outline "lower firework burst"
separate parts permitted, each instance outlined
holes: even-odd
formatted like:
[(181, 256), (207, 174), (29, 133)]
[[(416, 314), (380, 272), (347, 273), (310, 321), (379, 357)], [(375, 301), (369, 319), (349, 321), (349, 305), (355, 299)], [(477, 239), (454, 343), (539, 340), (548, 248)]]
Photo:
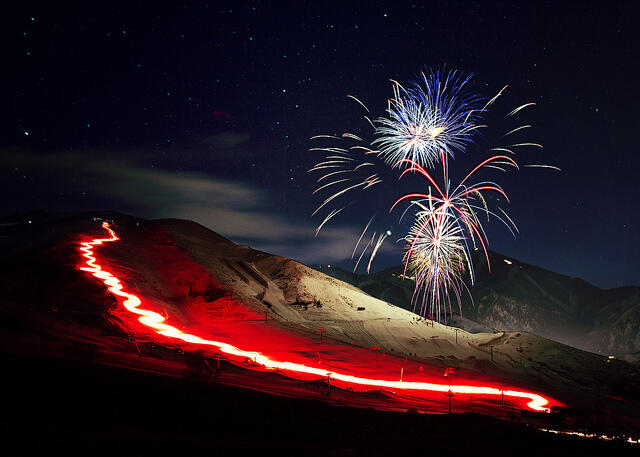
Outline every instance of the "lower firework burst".
[(415, 280), (416, 284), (413, 298), (414, 312), (419, 310), (421, 315), (429, 315), (440, 322), (443, 311), (446, 316), (446, 303), (451, 313), (451, 302), (454, 297), (460, 307), (462, 294), (466, 286), (463, 279), (466, 270), (471, 272), (471, 265), (465, 242), (464, 232), (455, 215), (447, 211), (444, 207), (434, 205), (434, 200), (429, 200), (428, 207), (421, 203), (415, 203), (421, 208), (416, 214), (414, 223), (404, 239), (407, 243), (405, 254), (405, 262), (409, 275)]
[[(413, 273), (416, 284), (413, 297), (415, 309), (420, 301), (420, 314), (425, 316), (429, 313), (440, 322), (442, 315), (442, 303), (448, 303), (450, 311), (451, 295), (455, 296), (460, 308), (462, 292), (466, 286), (463, 279), (464, 272), (468, 269), (472, 286), (474, 281), (472, 265), (470, 258), (470, 244), (475, 246), (475, 241), (479, 242), (485, 255), (489, 272), (491, 268), (487, 248), (486, 236), (478, 215), (478, 211), (493, 216), (502, 222), (512, 231), (507, 221), (512, 222), (504, 212), (505, 219), (489, 209), (482, 194), (487, 191), (496, 193), (508, 200), (507, 196), (501, 187), (492, 182), (483, 181), (473, 184), (466, 183), (482, 167), (510, 166), (518, 168), (517, 163), (510, 157), (503, 155), (494, 155), (481, 162), (454, 188), (450, 188), (448, 174), (448, 161), (444, 151), (440, 151), (443, 175), (443, 187), (439, 186), (433, 176), (418, 164), (408, 159), (402, 160), (410, 166), (402, 173), (401, 177), (408, 173), (417, 173), (426, 179), (430, 184), (428, 193), (410, 193), (399, 198), (390, 210), (403, 201), (412, 199), (411, 206), (417, 206), (416, 221), (405, 239), (408, 243), (405, 254), (405, 276), (408, 269)], [(435, 195), (431, 191), (431, 185), (435, 189)]]

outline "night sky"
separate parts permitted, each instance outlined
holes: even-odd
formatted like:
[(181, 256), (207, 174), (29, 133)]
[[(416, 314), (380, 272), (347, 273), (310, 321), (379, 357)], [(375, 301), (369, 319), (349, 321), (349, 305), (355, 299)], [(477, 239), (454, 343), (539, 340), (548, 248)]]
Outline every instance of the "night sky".
[[(474, 74), (471, 88), (484, 97), (491, 98), (506, 84), (510, 87), (488, 115), (489, 131), (467, 154), (458, 154), (452, 166), (460, 174), (485, 157), (494, 140), (510, 128), (503, 115), (518, 105), (535, 101), (536, 107), (522, 111), (521, 123), (533, 124), (525, 139), (544, 145), (544, 149), (520, 149), (519, 162), (557, 165), (563, 172), (529, 168), (518, 173), (487, 175), (502, 184), (512, 200), (508, 209), (521, 231), (516, 242), (500, 223), (485, 224), (491, 250), (604, 287), (640, 284), (638, 239), (640, 235), (637, 190), (639, 177), (637, 83), (640, 49), (637, 33), (638, 8), (631, 2), (528, 2), (516, 7), (514, 2), (365, 2), (361, 3), (281, 2), (178, 3), (163, 9), (152, 2), (142, 7), (101, 2), (81, 8), (50, 5), (3, 6), (2, 113), (0, 132), (0, 214), (42, 208), (67, 211), (112, 209), (147, 218), (174, 217), (193, 219), (238, 242), (309, 263), (343, 263), (372, 212), (387, 213), (392, 198), (422, 182), (389, 180), (334, 220), (314, 239), (315, 226), (323, 220), (310, 214), (320, 201), (312, 193), (316, 177), (307, 172), (323, 155), (309, 151), (311, 135), (369, 132), (360, 108), (345, 96), (351, 93), (367, 104), (374, 117), (383, 115), (387, 99), (392, 96), (390, 80), (409, 81), (426, 68), (446, 68)], [(373, 266), (379, 268), (400, 263), (401, 248), (389, 242)]]

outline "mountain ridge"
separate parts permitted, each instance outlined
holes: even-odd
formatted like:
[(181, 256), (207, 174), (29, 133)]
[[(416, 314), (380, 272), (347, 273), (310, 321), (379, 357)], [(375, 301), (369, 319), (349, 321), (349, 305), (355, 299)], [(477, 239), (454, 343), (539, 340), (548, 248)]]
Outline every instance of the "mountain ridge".
[[(600, 288), (582, 279), (557, 273), (493, 252), (488, 253), (493, 272), (488, 271), (486, 260), (476, 252), (474, 256), (476, 282), (472, 288), (468, 277), (466, 283), (473, 297), (463, 296), (461, 306), (462, 316), (473, 321), (486, 330), (494, 329), (531, 332), (587, 351), (616, 356), (637, 362), (640, 349), (640, 286), (624, 286), (607, 289)], [(313, 265), (320, 271), (352, 284), (372, 295), (406, 309), (413, 310), (412, 296), (415, 282), (407, 278), (403, 279), (404, 265), (390, 267), (368, 275), (355, 274), (338, 267), (331, 267), (327, 265)], [(451, 325), (462, 327), (457, 304), (452, 303), (453, 316), (447, 316)]]

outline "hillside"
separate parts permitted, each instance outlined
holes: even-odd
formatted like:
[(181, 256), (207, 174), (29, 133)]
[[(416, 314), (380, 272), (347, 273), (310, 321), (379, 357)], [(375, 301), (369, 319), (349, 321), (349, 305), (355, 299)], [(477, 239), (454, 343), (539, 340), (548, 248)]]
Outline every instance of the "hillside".
[[(532, 389), (573, 407), (601, 411), (615, 411), (612, 417), (635, 421), (640, 399), (640, 371), (631, 364), (586, 352), (525, 331), (483, 331), (479, 328), (464, 330), (432, 322), (295, 261), (237, 245), (195, 222), (174, 219), (149, 221), (115, 213), (55, 214), (18, 215), (0, 220), (0, 246), (6, 254), (1, 261), (0, 306), (0, 340), (6, 353), (78, 359), (175, 376), (192, 362), (191, 354), (199, 354), (210, 368), (221, 355), (193, 344), (183, 344), (140, 324), (136, 316), (126, 312), (103, 286), (78, 268), (78, 242), (105, 234), (100, 222), (108, 219), (120, 237), (118, 242), (99, 247), (99, 257), (128, 287), (144, 298), (145, 306), (167, 317), (176, 328), (278, 357), (293, 357), (295, 361), (373, 377), (387, 370), (388, 375), (408, 381), (429, 378), (451, 383), (449, 369), (457, 379)], [(320, 383), (303, 383), (275, 373), (260, 373), (231, 358), (228, 362), (242, 367), (226, 368), (226, 382), (280, 395), (317, 398), (323, 390)], [(340, 404), (398, 410), (409, 405), (431, 411), (446, 412), (446, 398), (441, 395), (425, 400), (395, 392), (367, 395), (342, 388), (322, 400)], [(456, 405), (463, 410), (505, 417), (511, 411), (474, 397), (457, 397)], [(325, 341), (319, 343), (319, 329), (324, 333)]]
[[(476, 285), (472, 288), (473, 302), (465, 295), (462, 304), (462, 315), (465, 319), (461, 320), (457, 306), (453, 305), (454, 316), (448, 316), (448, 322), (452, 325), (469, 329), (474, 325), (468, 321), (477, 322), (477, 329), (496, 330), (526, 331), (585, 350), (607, 355), (611, 354), (634, 361), (640, 348), (640, 287), (624, 287), (606, 290), (600, 289), (583, 280), (554, 273), (492, 252), (490, 256), (492, 271), (490, 275), (483, 257), (476, 258)], [(360, 275), (325, 265), (315, 265), (316, 269), (354, 285), (374, 296), (413, 311), (412, 298), (414, 282), (408, 279), (402, 280), (403, 266), (392, 267), (369, 275)]]

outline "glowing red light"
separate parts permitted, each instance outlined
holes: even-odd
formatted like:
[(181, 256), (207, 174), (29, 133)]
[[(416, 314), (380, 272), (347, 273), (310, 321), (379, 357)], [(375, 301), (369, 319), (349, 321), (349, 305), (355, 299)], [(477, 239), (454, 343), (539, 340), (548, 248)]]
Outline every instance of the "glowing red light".
[(163, 336), (192, 344), (212, 347), (228, 356), (242, 360), (249, 359), (268, 369), (278, 370), (311, 375), (355, 385), (414, 391), (422, 391), (502, 397), (508, 397), (528, 399), (527, 407), (539, 411), (547, 411), (548, 399), (535, 393), (513, 390), (506, 390), (490, 386), (455, 385), (407, 381), (400, 381), (366, 378), (335, 371), (313, 367), (298, 363), (275, 360), (258, 351), (247, 351), (226, 342), (206, 339), (193, 334), (185, 333), (175, 327), (165, 323), (165, 317), (153, 311), (141, 308), (142, 300), (135, 294), (127, 292), (119, 279), (98, 264), (93, 252), (94, 246), (120, 240), (106, 221), (101, 226), (109, 232), (109, 238), (96, 239), (81, 243), (80, 250), (85, 259), (85, 265), (79, 269), (90, 273), (104, 283), (110, 292), (116, 296), (127, 311), (139, 316), (138, 321)]

